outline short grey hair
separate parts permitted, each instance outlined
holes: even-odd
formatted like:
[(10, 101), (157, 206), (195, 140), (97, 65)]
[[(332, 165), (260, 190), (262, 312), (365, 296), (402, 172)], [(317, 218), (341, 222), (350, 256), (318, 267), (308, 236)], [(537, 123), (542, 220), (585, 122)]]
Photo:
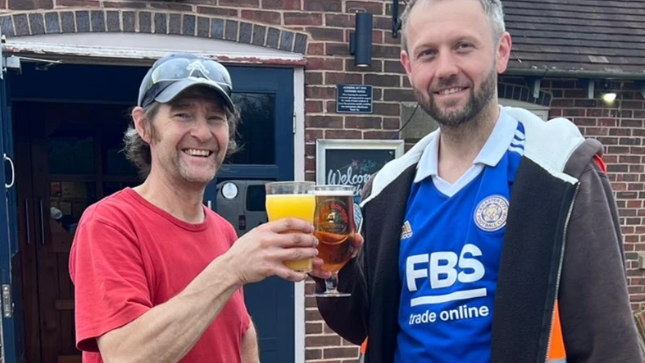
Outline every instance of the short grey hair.
[[(493, 30), (493, 34), (494, 40), (498, 40), (506, 30), (505, 28), (503, 7), (501, 0), (479, 0), (484, 10), (487, 15)], [(449, 1), (447, 0), (410, 0), (407, 5), (401, 17), (401, 24), (402, 28), (401, 31), (402, 45), (403, 49), (407, 51), (407, 30), (406, 28), (412, 8), (418, 3), (422, 1)]]

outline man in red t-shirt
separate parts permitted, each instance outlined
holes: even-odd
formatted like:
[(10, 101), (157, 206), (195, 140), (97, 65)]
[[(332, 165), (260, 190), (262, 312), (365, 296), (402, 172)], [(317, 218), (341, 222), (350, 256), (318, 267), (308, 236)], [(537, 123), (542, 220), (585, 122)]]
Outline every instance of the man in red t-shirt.
[(267, 223), (249, 232), (239, 240), (229, 223), (202, 204), (205, 187), (212, 180), (227, 154), (235, 149), (234, 135), (238, 114), (231, 99), (232, 85), (228, 71), (218, 62), (188, 54), (173, 54), (157, 61), (145, 77), (140, 88), (138, 104), (132, 111), (133, 124), (124, 137), (126, 155), (140, 170), (146, 181), (134, 188), (127, 188), (100, 201), (87, 209), (80, 221), (70, 255), (70, 274), (75, 286), (77, 346), (83, 350), (83, 363), (116, 362), (250, 363), (259, 361), (256, 333), (244, 303), (241, 286), (275, 275), (293, 282), (303, 280), (305, 275), (284, 267), (283, 261), (315, 257), (317, 241), (312, 235), (313, 226), (302, 220), (288, 219)]

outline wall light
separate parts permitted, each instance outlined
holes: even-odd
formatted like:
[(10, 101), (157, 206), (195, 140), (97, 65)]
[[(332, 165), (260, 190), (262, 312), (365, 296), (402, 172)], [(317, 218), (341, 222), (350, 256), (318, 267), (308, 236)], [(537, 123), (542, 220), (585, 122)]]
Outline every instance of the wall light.
[(350, 34), (350, 54), (354, 55), (356, 67), (367, 67), (371, 66), (372, 50), (372, 39), (373, 17), (373, 13), (364, 12), (360, 12), (355, 15), (356, 20), (355, 31)]
[(603, 101), (609, 104), (613, 103), (616, 99), (617, 97), (617, 93), (611, 92), (606, 92), (608, 93), (603, 93), (601, 97)]

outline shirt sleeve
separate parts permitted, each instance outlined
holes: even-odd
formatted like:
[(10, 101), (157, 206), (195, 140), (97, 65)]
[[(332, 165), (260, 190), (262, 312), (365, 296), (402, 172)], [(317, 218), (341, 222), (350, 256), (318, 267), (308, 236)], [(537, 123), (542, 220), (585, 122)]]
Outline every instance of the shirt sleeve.
[(79, 350), (98, 352), (97, 338), (113, 330), (131, 322), (152, 308), (152, 300), (141, 253), (133, 232), (129, 233), (125, 230), (100, 219), (89, 218), (78, 227), (70, 255), (70, 273), (75, 289), (76, 344)]

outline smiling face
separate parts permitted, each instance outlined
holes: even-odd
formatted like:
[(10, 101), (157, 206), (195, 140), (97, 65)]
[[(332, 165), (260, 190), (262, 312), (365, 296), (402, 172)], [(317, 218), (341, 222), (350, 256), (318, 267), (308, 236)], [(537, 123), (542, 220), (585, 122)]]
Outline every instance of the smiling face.
[(212, 94), (199, 87), (194, 87), (185, 91), (173, 101), (167, 104), (161, 104), (157, 113), (151, 122), (146, 122), (136, 115), (137, 109), (134, 116), (138, 131), (142, 138), (150, 144), (151, 156), (151, 177), (161, 177), (175, 185), (187, 184), (204, 186), (212, 180), (225, 158), (229, 141), (229, 126), (227, 120), (227, 114), (222, 106)]
[(489, 18), (478, 0), (427, 0), (418, 2), (411, 11), (406, 27), (407, 43), (406, 49), (401, 54), (401, 60), (414, 90), (415, 96), (421, 107), (440, 124), (446, 126), (457, 126), (476, 119), (485, 111), (496, 107), (497, 74), (505, 71), (510, 53), (511, 43), (509, 33), (504, 33), (500, 39), (495, 39)]

